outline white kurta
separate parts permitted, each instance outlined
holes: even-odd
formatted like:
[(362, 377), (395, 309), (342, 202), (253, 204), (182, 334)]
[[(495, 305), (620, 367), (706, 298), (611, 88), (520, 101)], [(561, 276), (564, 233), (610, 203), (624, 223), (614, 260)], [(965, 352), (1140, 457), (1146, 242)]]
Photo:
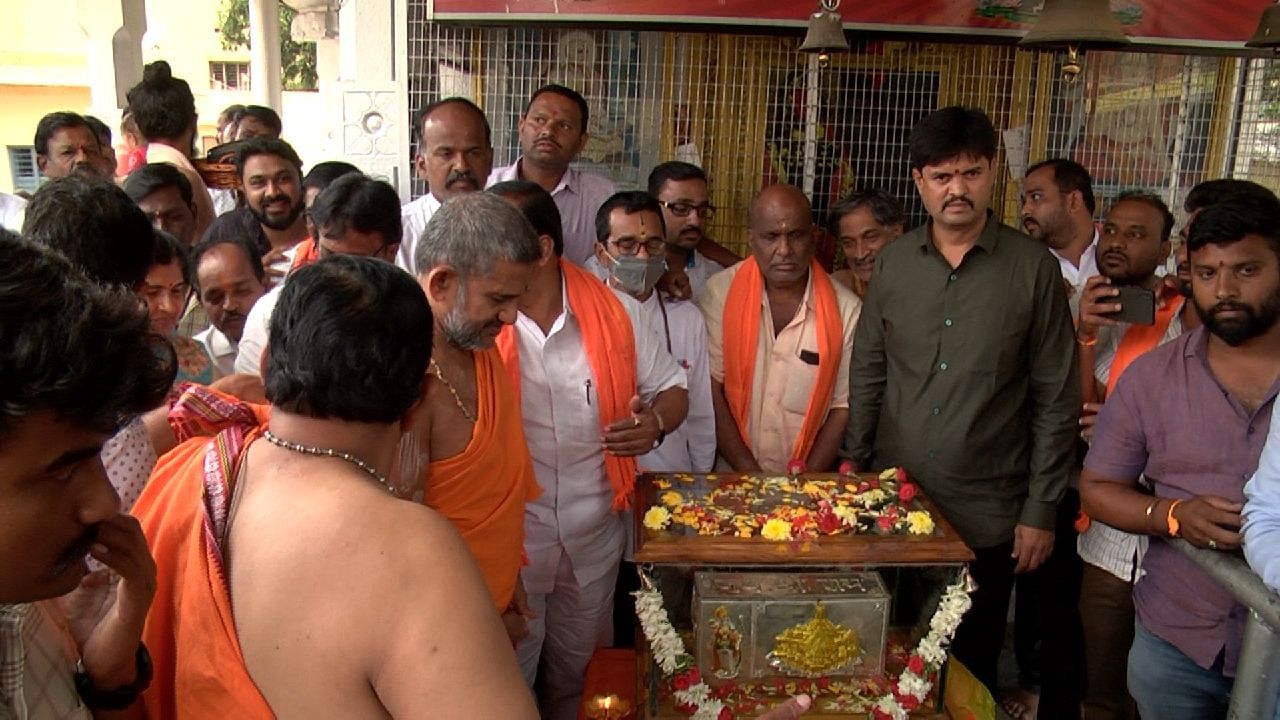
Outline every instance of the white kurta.
[(416, 275), (417, 269), (415, 254), (417, 245), (428, 223), (441, 204), (430, 192), (402, 206), (401, 213), (403, 236), (395, 260), (396, 265)]

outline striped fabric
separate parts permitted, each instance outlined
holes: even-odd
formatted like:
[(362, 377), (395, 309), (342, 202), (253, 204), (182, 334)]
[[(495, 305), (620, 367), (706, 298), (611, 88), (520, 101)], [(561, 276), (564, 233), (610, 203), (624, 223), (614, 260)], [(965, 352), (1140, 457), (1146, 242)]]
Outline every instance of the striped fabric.
[(0, 720), (89, 720), (92, 716), (75, 691), (73, 680), (78, 656), (76, 646), (62, 620), (61, 612), (48, 601), (34, 604), (0, 605)]

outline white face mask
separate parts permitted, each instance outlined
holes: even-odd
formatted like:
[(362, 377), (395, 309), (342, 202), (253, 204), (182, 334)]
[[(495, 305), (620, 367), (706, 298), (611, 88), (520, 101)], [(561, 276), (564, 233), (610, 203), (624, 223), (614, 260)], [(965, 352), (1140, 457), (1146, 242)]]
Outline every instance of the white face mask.
[(657, 257), (641, 258), (637, 256), (629, 256), (615, 257), (606, 251), (606, 255), (612, 260), (613, 266), (610, 274), (615, 283), (623, 290), (631, 295), (638, 296), (644, 295), (651, 291), (666, 271), (666, 264), (663, 258)]

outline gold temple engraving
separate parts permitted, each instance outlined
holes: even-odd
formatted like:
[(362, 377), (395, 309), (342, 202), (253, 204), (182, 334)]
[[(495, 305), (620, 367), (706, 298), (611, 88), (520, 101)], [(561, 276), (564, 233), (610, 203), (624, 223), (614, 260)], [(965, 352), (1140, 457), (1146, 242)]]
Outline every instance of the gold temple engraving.
[(813, 676), (831, 673), (859, 659), (862, 653), (857, 632), (837, 624), (828, 619), (825, 605), (820, 601), (814, 605), (814, 617), (805, 623), (786, 629), (776, 637), (774, 647), (767, 657), (772, 666), (787, 673)]

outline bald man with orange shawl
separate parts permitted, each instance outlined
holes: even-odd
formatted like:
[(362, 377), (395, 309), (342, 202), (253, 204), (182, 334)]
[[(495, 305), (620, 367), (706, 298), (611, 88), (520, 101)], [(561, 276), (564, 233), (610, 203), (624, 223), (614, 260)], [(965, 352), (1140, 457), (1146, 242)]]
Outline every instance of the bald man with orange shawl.
[(485, 578), (513, 643), (526, 635), (524, 595), (518, 581), (523, 558), (525, 503), (537, 496), (539, 490), (524, 435), (518, 402), (494, 343), (501, 329), (515, 320), (518, 304), (541, 253), (537, 237), (518, 212), (496, 197), (475, 195), (448, 201), (435, 212), (415, 250), (414, 262), (435, 319), (433, 353), (426, 382), (425, 411), (415, 429), (419, 442), (431, 448), (424, 502), (445, 516), (463, 535)]
[(542, 251), (513, 326), (503, 329), (497, 344), (520, 398), (524, 427), (541, 493), (526, 509), (526, 548), (530, 563), (521, 572), (530, 607), (529, 636), (517, 646), (517, 655), (528, 684), (541, 677), (537, 690), (543, 719), (570, 720), (578, 715), (586, 667), (595, 649), (610, 643), (612, 632), (613, 594), (625, 540), (620, 511), (631, 504), (636, 472), (635, 457), (647, 452), (684, 421), (688, 406), (685, 375), (648, 323), (639, 303), (628, 296), (617, 296), (595, 277), (562, 258), (563, 237), (556, 203), (546, 191), (534, 183), (517, 181), (499, 183), (489, 189), (520, 208), (538, 233)]
[(848, 415), (849, 364), (861, 301), (849, 290), (833, 281), (814, 259), (816, 232), (808, 199), (795, 187), (779, 185), (766, 188), (751, 202), (749, 226), (750, 258), (711, 277), (699, 302), (706, 319), (719, 463), (740, 472), (785, 472), (797, 461), (810, 471), (825, 471), (833, 468)]

